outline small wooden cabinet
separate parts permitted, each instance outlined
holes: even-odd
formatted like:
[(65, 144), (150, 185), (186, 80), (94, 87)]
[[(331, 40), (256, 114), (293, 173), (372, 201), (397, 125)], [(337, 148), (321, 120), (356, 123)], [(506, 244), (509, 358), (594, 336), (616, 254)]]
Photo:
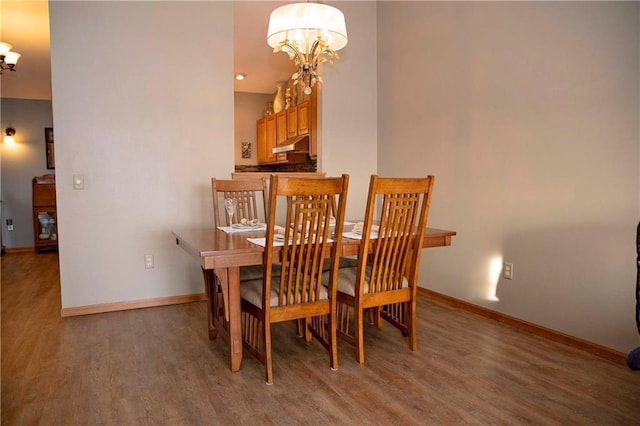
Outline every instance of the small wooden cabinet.
[(55, 179), (55, 175), (51, 174), (33, 177), (32, 184), (33, 225), (34, 227), (34, 243), (35, 251), (39, 252), (45, 249), (57, 249), (58, 245), (57, 217), (56, 206)]

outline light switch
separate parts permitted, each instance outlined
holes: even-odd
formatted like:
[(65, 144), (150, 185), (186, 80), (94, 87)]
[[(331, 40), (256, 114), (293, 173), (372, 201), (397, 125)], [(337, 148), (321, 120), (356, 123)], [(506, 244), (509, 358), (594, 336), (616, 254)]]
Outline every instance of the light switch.
[(83, 190), (84, 188), (84, 176), (80, 174), (74, 174), (73, 177), (73, 189), (76, 190)]

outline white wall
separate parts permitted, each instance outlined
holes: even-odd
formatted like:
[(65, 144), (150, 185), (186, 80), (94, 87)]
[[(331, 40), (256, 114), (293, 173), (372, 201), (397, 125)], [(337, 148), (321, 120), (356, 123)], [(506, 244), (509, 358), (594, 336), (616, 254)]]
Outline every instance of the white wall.
[[(425, 251), (420, 283), (430, 289), (625, 352), (638, 345), (634, 318), (635, 260), (635, 230), (639, 217), (639, 2), (381, 2), (378, 9), (379, 169), (380, 175), (436, 175), (429, 225), (458, 231), (451, 248)], [(501, 258), (514, 264), (514, 280), (492, 281), (490, 261)]]
[[(203, 292), (202, 278), (195, 261), (176, 245), (170, 231), (175, 228), (208, 226), (212, 223), (210, 185), (211, 176), (229, 176), (233, 169), (233, 10), (231, 2), (50, 2), (54, 128), (56, 133), (56, 162), (62, 301), (63, 308)], [(85, 190), (72, 190), (73, 174), (84, 174)], [(144, 269), (144, 254), (155, 255), (155, 269)]]
[(348, 45), (338, 52), (341, 58), (332, 65), (325, 63), (323, 67), (323, 84), (319, 106), (321, 110), (321, 139), (319, 157), (319, 170), (326, 172), (327, 176), (338, 176), (344, 172), (350, 175), (349, 189), (346, 218), (355, 219), (363, 217), (367, 197), (370, 175), (377, 172), (377, 128), (376, 13), (376, 2), (345, 2), (330, 3), (344, 12), (348, 35)]

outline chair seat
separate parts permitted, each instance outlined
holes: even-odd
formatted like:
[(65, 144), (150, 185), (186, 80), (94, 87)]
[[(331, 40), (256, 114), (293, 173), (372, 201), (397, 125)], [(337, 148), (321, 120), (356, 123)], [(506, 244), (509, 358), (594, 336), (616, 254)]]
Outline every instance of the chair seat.
[[(253, 265), (247, 266), (240, 267), (240, 282), (243, 283), (247, 281), (257, 280), (261, 280), (263, 276), (263, 265)], [(281, 264), (273, 264), (272, 269), (272, 276), (280, 276), (281, 272)]]
[[(262, 307), (261, 297), (262, 287), (263, 265), (253, 265), (240, 268), (241, 296), (255, 306)], [(323, 266), (323, 284), (325, 288), (322, 288), (321, 299), (327, 299), (326, 288), (328, 285), (330, 266), (330, 259), (326, 259)], [(340, 258), (339, 264), (339, 268), (355, 268), (357, 265), (357, 259), (347, 258)], [(281, 264), (274, 264), (272, 267), (272, 277), (279, 277), (281, 274)], [(275, 301), (277, 301), (277, 287), (271, 293), (275, 292)], [(271, 306), (274, 306), (273, 293), (272, 298)]]
[[(241, 298), (257, 307), (262, 308), (262, 298), (263, 282), (261, 278), (257, 280), (254, 280), (243, 282), (240, 287), (240, 292)], [(272, 286), (270, 300), (270, 307), (278, 306), (279, 287), (275, 285), (275, 280)], [(320, 300), (328, 300), (329, 297), (327, 288), (323, 286), (320, 290)]]
[[(357, 268), (355, 267), (349, 267), (345, 268), (340, 268), (338, 274), (338, 292), (344, 293), (351, 296), (355, 296), (355, 292)], [(365, 294), (369, 293), (369, 287), (371, 275), (371, 267), (367, 265), (365, 276), (363, 292)], [(408, 288), (409, 282), (406, 277), (403, 277), (402, 282), (402, 288)], [(323, 281), (323, 285), (328, 285), (328, 275)]]
[(263, 265), (252, 265), (250, 266), (244, 266), (240, 267), (240, 282), (250, 281), (262, 278), (263, 272)]
[[(339, 269), (348, 268), (353, 268), (357, 267), (358, 261), (356, 258), (341, 257), (339, 261)], [(330, 262), (325, 262), (325, 271), (329, 271), (330, 269)]]

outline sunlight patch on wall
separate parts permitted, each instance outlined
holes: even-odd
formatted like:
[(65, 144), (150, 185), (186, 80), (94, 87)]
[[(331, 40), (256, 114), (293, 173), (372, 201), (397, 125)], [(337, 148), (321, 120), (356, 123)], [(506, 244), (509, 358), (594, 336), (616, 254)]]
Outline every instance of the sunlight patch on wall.
[(499, 301), (499, 298), (497, 296), (497, 287), (502, 269), (503, 261), (502, 256), (495, 256), (490, 259), (489, 263), (488, 282), (488, 291), (487, 296), (488, 300), (495, 301)]

